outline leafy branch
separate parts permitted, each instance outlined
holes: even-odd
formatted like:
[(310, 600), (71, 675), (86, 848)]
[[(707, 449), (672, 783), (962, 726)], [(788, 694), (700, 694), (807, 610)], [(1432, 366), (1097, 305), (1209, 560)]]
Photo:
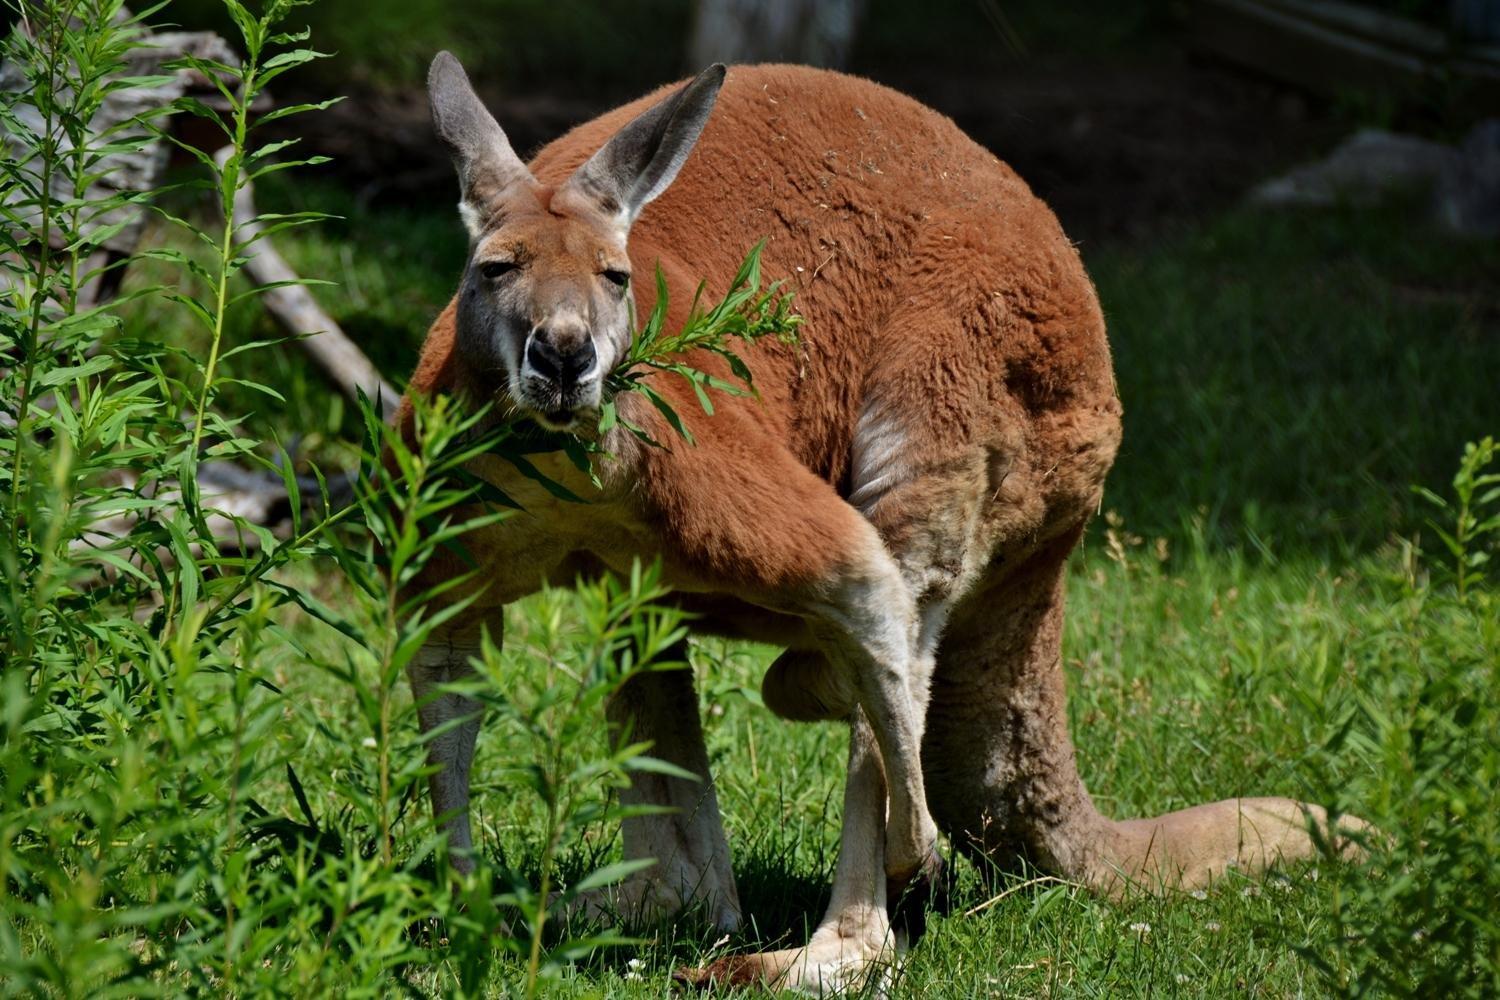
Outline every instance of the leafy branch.
[[(796, 345), (801, 317), (792, 312), (792, 294), (783, 292), (780, 280), (762, 289), (761, 256), (766, 241), (762, 240), (749, 250), (722, 300), (706, 311), (700, 306), (706, 283), (698, 283), (686, 323), (675, 335), (663, 332), (670, 298), (661, 267), (656, 268), (656, 303), (644, 326), (637, 331), (622, 363), (607, 379), (598, 429), (602, 436), (618, 424), (649, 445), (663, 447), (646, 429), (622, 417), (616, 401), (622, 393), (639, 392), (659, 411), (673, 429), (691, 445), (695, 440), (675, 408), (644, 379), (653, 372), (668, 372), (688, 381), (706, 415), (715, 413), (709, 389), (735, 396), (755, 395), (751, 371), (735, 350), (735, 342), (752, 344), (770, 335), (786, 345)], [(690, 365), (682, 356), (693, 351), (703, 351), (722, 359), (740, 385)]]

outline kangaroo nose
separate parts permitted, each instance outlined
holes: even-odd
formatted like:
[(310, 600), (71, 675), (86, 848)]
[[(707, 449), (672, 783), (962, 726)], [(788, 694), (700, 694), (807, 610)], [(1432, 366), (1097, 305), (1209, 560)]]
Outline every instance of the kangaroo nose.
[(538, 328), (530, 338), (526, 355), (528, 363), (536, 373), (563, 386), (570, 386), (595, 365), (596, 351), (591, 338), (586, 333), (561, 344), (561, 339), (546, 328)]

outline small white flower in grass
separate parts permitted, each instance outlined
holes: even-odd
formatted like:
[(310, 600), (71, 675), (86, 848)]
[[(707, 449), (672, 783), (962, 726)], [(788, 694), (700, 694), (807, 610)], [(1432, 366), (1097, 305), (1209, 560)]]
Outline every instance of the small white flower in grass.
[(1319, 869), (1311, 868), (1306, 874), (1307, 881), (1318, 882), (1320, 875)]
[(644, 978), (640, 970), (644, 964), (642, 959), (638, 957), (629, 960), (626, 964), (627, 970), (623, 978), (628, 981), (640, 981)]
[(1177, 973), (1174, 978), (1176, 983), (1180, 985), (1186, 984), (1190, 981), (1190, 977), (1183, 973)]
[(1146, 922), (1136, 922), (1129, 925), (1129, 930), (1133, 932), (1139, 936), (1144, 937), (1150, 934), (1152, 929), (1150, 924)]
[(1241, 891), (1241, 895), (1248, 898), (1258, 897), (1261, 893), (1260, 887), (1256, 885), (1245, 886)]
[(1208, 896), (1207, 892), (1202, 889), (1194, 889), (1189, 894), (1194, 900), (1206, 900)]
[(373, 737), (365, 737), (362, 742), (362, 746), (367, 749), (376, 749), (378, 745), (376, 739)]
[(1222, 929), (1222, 925), (1216, 921), (1209, 921), (1204, 924), (1204, 930), (1210, 933), (1217, 933)]

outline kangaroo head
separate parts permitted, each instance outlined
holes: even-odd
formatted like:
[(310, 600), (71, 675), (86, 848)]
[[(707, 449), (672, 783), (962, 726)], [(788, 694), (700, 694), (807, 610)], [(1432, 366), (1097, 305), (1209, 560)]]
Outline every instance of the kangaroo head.
[(566, 430), (599, 405), (605, 377), (623, 357), (630, 344), (633, 306), (626, 238), (641, 209), (673, 181), (705, 126), (726, 71), (717, 64), (627, 124), (557, 189), (546, 188), (533, 177), (475, 93), (458, 59), (444, 51), (433, 60), (428, 83), (434, 122), (457, 167), (462, 194), (459, 210), (472, 242), (457, 298), (457, 352), (466, 366), (468, 389), (485, 400), (504, 392), (543, 426)]

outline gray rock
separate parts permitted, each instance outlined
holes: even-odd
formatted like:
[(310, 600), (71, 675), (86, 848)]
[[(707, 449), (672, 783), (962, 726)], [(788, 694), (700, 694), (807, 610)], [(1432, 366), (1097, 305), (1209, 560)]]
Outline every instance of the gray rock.
[(1324, 159), (1304, 165), (1258, 185), (1249, 195), (1252, 203), (1269, 205), (1326, 206), (1338, 203), (1371, 204), (1395, 192), (1428, 189), (1453, 168), (1460, 156), (1455, 149), (1441, 143), (1376, 129), (1364, 129), (1345, 141)]

